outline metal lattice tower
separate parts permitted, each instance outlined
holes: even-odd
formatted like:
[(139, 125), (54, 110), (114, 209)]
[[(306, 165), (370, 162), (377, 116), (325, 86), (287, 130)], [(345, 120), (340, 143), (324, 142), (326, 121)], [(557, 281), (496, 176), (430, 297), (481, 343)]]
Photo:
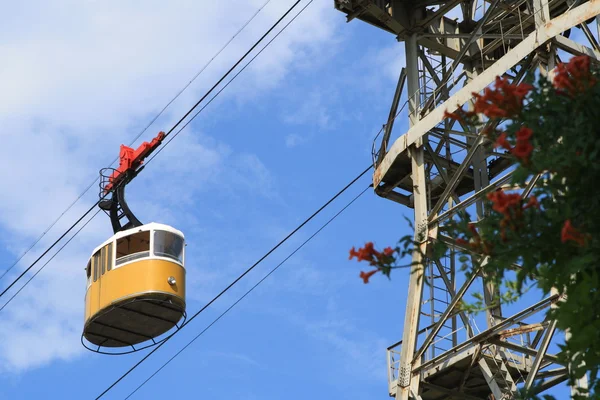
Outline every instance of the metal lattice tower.
[[(505, 76), (517, 83), (529, 71), (537, 70), (545, 76), (551, 74), (556, 62), (573, 55), (585, 54), (599, 60), (600, 0), (334, 0), (335, 8), (347, 15), (347, 20), (359, 19), (395, 35), (398, 41), (404, 42), (406, 65), (401, 71), (388, 119), (373, 144), (374, 188), (377, 195), (414, 209), (414, 224), (416, 231), (450, 244), (450, 251), (440, 259), (423, 259), (416, 252), (412, 259), (420, 264), (411, 270), (402, 340), (387, 349), (389, 395), (398, 399), (436, 400), (441, 399), (510, 399), (520, 387), (534, 388), (539, 394), (567, 379), (567, 367), (548, 351), (555, 339), (556, 322), (544, 318), (544, 313), (560, 299), (557, 293), (534, 303), (521, 299), (516, 311), (504, 316), (502, 307), (490, 308), (479, 327), (474, 318), (458, 311), (457, 305), (469, 292), (482, 290), (487, 303), (499, 289), (485, 284), (478, 274), (468, 279), (458, 269), (455, 241), (438, 233), (438, 227), (460, 210), (469, 209), (477, 220), (485, 217), (487, 211), (477, 195), (491, 187), (507, 187), (514, 167), (506, 154), (499, 153), (479, 132), (466, 130), (454, 121), (444, 118), (444, 112), (472, 104), (474, 91), (480, 93), (499, 76)], [(405, 107), (400, 106), (405, 84), (407, 89), (406, 111), (410, 128), (391, 143), (394, 123)], [(531, 179), (524, 191), (528, 194), (538, 181)], [(587, 385), (583, 379), (578, 387)]]

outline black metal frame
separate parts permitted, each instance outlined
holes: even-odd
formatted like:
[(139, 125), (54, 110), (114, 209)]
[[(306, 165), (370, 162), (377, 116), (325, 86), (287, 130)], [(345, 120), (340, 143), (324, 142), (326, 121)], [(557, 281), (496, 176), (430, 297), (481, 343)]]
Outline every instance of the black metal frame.
[[(143, 168), (136, 171), (126, 171), (123, 177), (119, 179), (115, 186), (110, 189), (111, 196), (109, 199), (104, 198), (106, 191), (106, 187), (110, 182), (110, 178), (116, 170), (112, 168), (104, 168), (100, 170), (100, 191), (99, 195), (101, 199), (98, 205), (110, 218), (114, 233), (144, 225), (133, 213), (127, 204), (125, 197), (125, 187)], [(126, 217), (128, 221), (121, 225), (121, 220)]]

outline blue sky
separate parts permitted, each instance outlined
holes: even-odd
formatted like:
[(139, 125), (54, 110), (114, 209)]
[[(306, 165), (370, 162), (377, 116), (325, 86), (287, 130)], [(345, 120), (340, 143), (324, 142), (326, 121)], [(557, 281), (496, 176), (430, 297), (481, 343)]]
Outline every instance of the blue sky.
[[(128, 188), (128, 202), (140, 220), (171, 224), (187, 234), (188, 312), (195, 312), (368, 165), (372, 140), (386, 118), (403, 58), (403, 47), (390, 35), (357, 21), (347, 24), (331, 1), (317, 0), (214, 102), (152, 162)], [(3, 124), (0, 163), (10, 195), (0, 199), (0, 260), (7, 266), (37, 237), (118, 154), (120, 143), (127, 144), (265, 1), (232, 1), (227, 5), (148, 1), (143, 4), (64, 1), (50, 8), (45, 2), (9, 5), (7, 15), (14, 16), (0, 30), (0, 53), (7, 55), (0, 69), (0, 114)], [(410, 231), (403, 218), (411, 211), (377, 196), (370, 189), (350, 208), (132, 398), (189, 397), (219, 399), (339, 398), (356, 399), (387, 397), (385, 348), (401, 338), (408, 273), (398, 271), (393, 280), (375, 279), (367, 286), (357, 277), (362, 266), (348, 260), (348, 249), (372, 240), (383, 247)], [(112, 234), (108, 218), (101, 213), (0, 315), (0, 397), (9, 399), (94, 398), (144, 354), (110, 357), (83, 350), (79, 341), (83, 321), (84, 267), (92, 249)], [(109, 400), (123, 398), (372, 181), (369, 174), (277, 251), (106, 396)], [(142, 137), (135, 145), (170, 127), (293, 2), (273, 1)], [(97, 199), (93, 190), (72, 208), (18, 267), (23, 269)]]

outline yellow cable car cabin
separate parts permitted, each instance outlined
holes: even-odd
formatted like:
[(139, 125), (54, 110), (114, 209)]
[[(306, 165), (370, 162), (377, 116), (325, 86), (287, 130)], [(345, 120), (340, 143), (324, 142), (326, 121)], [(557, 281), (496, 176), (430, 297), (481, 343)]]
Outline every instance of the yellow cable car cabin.
[(83, 336), (90, 342), (100, 347), (123, 347), (130, 346), (151, 340), (170, 330), (180, 321), (185, 312), (185, 242), (183, 233), (169, 226), (157, 223), (151, 223), (120, 231), (94, 250), (86, 268), (87, 278), (87, 289), (85, 297), (85, 320)]

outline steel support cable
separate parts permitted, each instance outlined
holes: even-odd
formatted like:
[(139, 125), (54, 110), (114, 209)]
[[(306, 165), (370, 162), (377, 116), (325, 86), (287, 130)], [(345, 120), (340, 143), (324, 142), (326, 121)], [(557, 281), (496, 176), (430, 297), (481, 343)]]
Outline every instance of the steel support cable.
[(26, 281), (24, 285), (15, 292), (0, 308), (1, 313), (5, 307), (30, 283), (58, 254), (83, 230), (98, 214), (102, 210), (98, 209), (96, 213), (81, 226), (74, 234), (74, 235), (69, 238), (64, 245), (60, 247), (40, 269)]
[(15, 260), (13, 264), (6, 269), (0, 276), (0, 281), (7, 274), (22, 260), (24, 256), (28, 254), (39, 242), (74, 205), (87, 193), (96, 182), (99, 179), (97, 178), (66, 208), (58, 217), (57, 217), (29, 247)]
[[(153, 118), (145, 127), (131, 142), (129, 146), (133, 145), (167, 109), (201, 74), (229, 45), (254, 19), (271, 0), (267, 0), (238, 30), (225, 44), (192, 78)], [(43, 232), (17, 259), (15, 262), (0, 275), (0, 280), (18, 264), (24, 256), (30, 252), (39, 242), (56, 224), (95, 184), (98, 180), (97, 176), (90, 184)], [(120, 159), (117, 157), (109, 164), (112, 165)]]
[(291, 253), (272, 269), (230, 306), (217, 317), (182, 348), (163, 364), (123, 400), (127, 400), (148, 382), (172, 361), (192, 344), (209, 329), (255, 289), (264, 281), (307, 244), (324, 229), (340, 215), (357, 200), (373, 185), (371, 184), (364, 189), (316, 231)]
[(180, 132), (184, 130), (206, 107), (224, 90), (263, 52), (297, 17), (315, 0), (310, 0), (286, 25), (259, 51), (219, 90), (215, 94), (215, 95), (194, 114), (178, 131), (174, 133), (172, 137), (161, 147), (146, 161), (146, 165), (148, 165), (170, 142), (178, 136)]
[[(163, 108), (151, 121), (144, 129), (134, 140), (132, 144), (153, 124), (180, 95), (196, 80), (209, 65), (213, 62), (215, 58), (219, 56), (229, 45), (254, 19), (271, 0), (267, 0), (260, 8), (258, 8), (255, 12), (237, 31), (220, 49), (194, 76)], [(119, 159), (117, 158), (113, 163)]]
[(100, 200), (91, 207), (73, 224), (45, 251), (27, 268), (12, 282), (0, 293), (0, 298), (9, 290), (30, 270), (53, 248), (72, 230), (90, 213), (91, 213), (98, 204)]
[[(200, 101), (199, 101), (169, 130), (165, 136), (165, 138), (194, 111), (197, 107), (233, 70), (237, 66), (247, 57), (249, 53), (259, 45), (277, 25), (279, 25), (292, 10), (299, 4), (301, 0), (297, 0), (269, 29), (259, 40), (255, 42), (253, 46), (235, 63), (233, 67), (229, 69), (209, 91), (204, 94)], [(83, 219), (109, 194), (107, 193), (100, 197), (98, 201), (64, 233), (39, 257), (0, 293), (0, 298), (9, 290), (36, 264), (53, 248)], [(189, 122), (187, 122), (184, 127), (188, 125), (199, 113), (198, 111)], [(314, 0), (310, 0), (308, 4), (309, 5)], [(174, 137), (182, 130), (180, 129)], [(305, 6), (301, 12), (306, 8)], [(150, 160), (154, 158), (153, 156)]]
[[(223, 82), (226, 78), (248, 55), (271, 33), (300, 2), (302, 0), (297, 0), (261, 37), (219, 80), (213, 85), (183, 117), (165, 134), (165, 138), (169, 136), (196, 108), (205, 99), (210, 95), (215, 88)], [(308, 4), (312, 3), (313, 0), (310, 0)]]
[(278, 248), (315, 217), (349, 188), (355, 183), (371, 169), (373, 165), (369, 165), (366, 169), (339, 191), (316, 211), (306, 219), (285, 237), (281, 240), (258, 260), (201, 308), (176, 331), (155, 347), (147, 354), (116, 380), (98, 396), (95, 400), (102, 398), (109, 391), (147, 359), (178, 333), (182, 331), (184, 327), (188, 325), (199, 315), (236, 284)]

